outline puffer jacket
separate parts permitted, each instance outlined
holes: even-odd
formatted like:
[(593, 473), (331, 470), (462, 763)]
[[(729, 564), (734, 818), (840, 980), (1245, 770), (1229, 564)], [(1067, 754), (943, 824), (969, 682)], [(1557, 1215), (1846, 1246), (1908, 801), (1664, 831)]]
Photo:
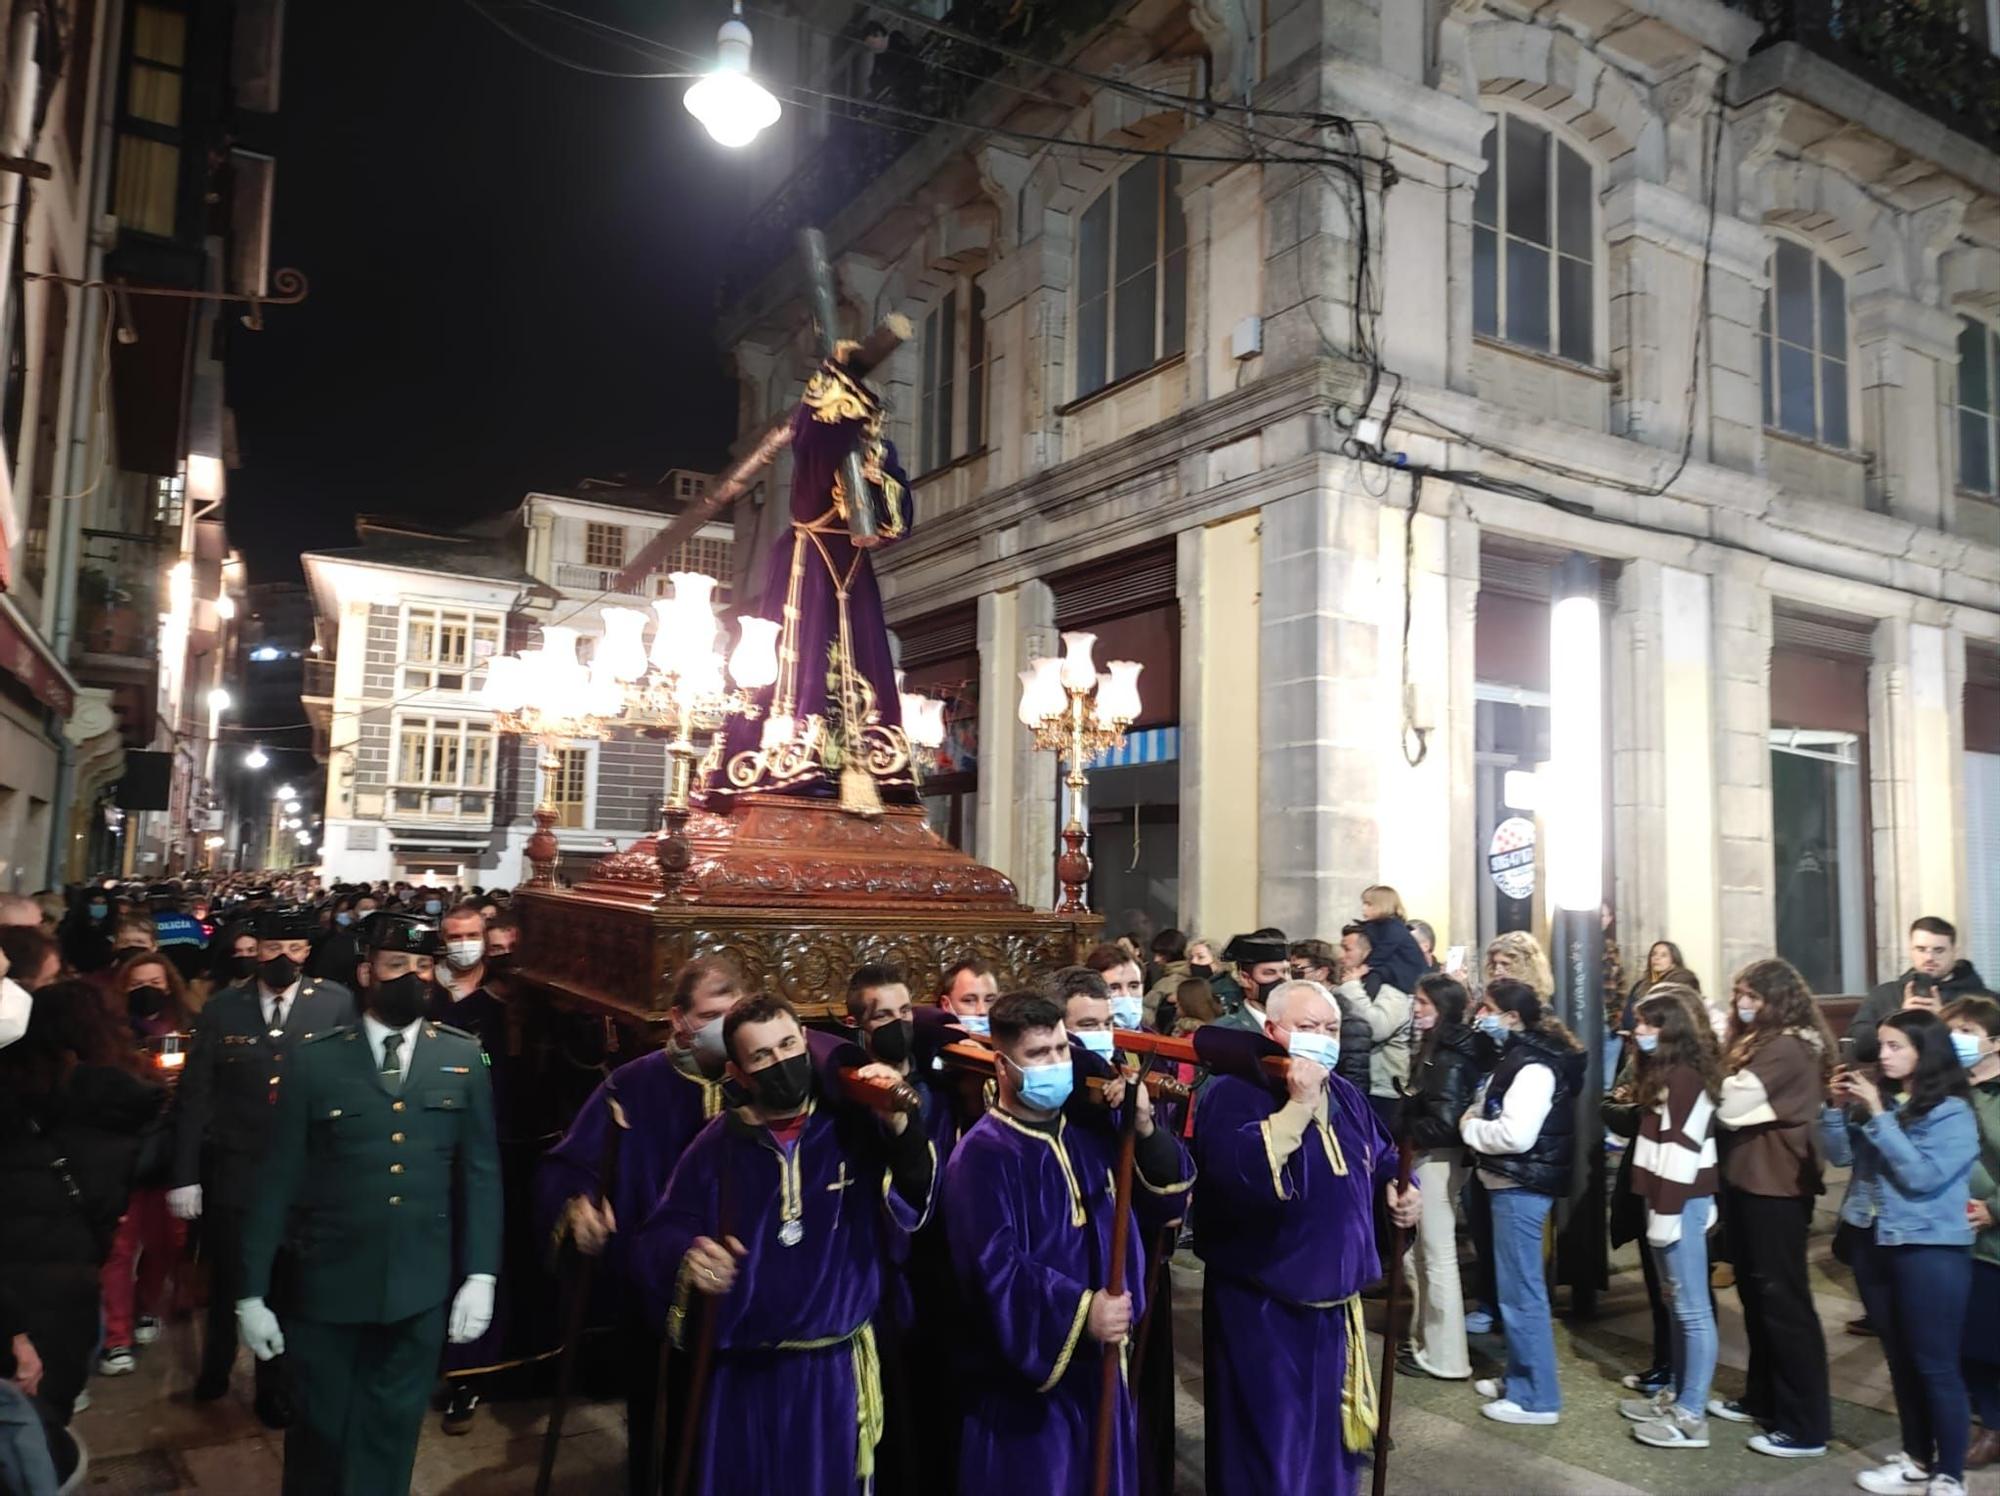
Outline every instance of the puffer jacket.
[(1462, 1022), (1434, 1032), (1414, 1063), (1401, 1115), (1401, 1131), (1410, 1147), (1435, 1152), (1452, 1159), (1463, 1155), (1463, 1149), (1458, 1122), (1471, 1104), (1479, 1082), (1493, 1063), (1493, 1046), (1484, 1036)]
[(1513, 1082), (1530, 1065), (1547, 1065), (1554, 1073), (1553, 1093), (1548, 1113), (1535, 1140), (1522, 1153), (1480, 1153), (1477, 1165), (1536, 1193), (1566, 1198), (1571, 1186), (1576, 1140), (1576, 1099), (1585, 1076), (1585, 1056), (1562, 1031), (1540, 1028), (1516, 1032), (1502, 1051), (1486, 1090), (1483, 1107), (1486, 1118), (1500, 1116), (1506, 1092)]

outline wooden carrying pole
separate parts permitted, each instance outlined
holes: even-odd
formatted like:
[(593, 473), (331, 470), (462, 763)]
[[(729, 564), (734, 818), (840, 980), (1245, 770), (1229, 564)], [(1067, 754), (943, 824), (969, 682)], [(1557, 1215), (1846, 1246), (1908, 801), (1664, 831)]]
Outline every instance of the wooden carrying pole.
[[(1405, 1230), (1392, 1224), (1390, 1234), (1391, 1254), (1387, 1269), (1387, 1292), (1378, 1400), (1378, 1426), (1373, 1452), (1371, 1496), (1385, 1496), (1390, 1446), (1390, 1425), (1396, 1370), (1396, 1356), (1399, 1338), (1396, 1332), (1396, 1318), (1403, 1285), (1403, 1266)], [(1413, 1158), (1406, 1134), (1398, 1139), (1399, 1162), (1397, 1182), (1399, 1199), (1410, 1186)]]
[[(1120, 1120), (1119, 1147), (1115, 1179), (1114, 1210), (1106, 1291), (1113, 1298), (1125, 1293), (1125, 1260), (1130, 1236), (1132, 1191), (1137, 1133), (1138, 1108), (1136, 1097), (1128, 1094)], [(1118, 1385), (1121, 1373), (1121, 1344), (1111, 1343), (1103, 1346), (1101, 1381), (1094, 1442), (1093, 1496), (1108, 1496), (1114, 1438)]]

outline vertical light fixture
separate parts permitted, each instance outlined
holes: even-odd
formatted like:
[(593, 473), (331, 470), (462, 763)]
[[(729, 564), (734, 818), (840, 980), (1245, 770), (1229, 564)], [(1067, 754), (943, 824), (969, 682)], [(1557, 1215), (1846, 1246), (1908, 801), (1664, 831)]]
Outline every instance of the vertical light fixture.
[(1597, 1292), (1606, 1280), (1606, 1223), (1601, 1148), (1605, 1021), (1603, 997), (1603, 874), (1605, 843), (1604, 657), (1600, 565), (1595, 558), (1572, 552), (1554, 570), (1549, 628), (1550, 754), (1540, 809), (1547, 846), (1548, 889), (1553, 912), (1553, 950), (1559, 1015), (1583, 1043), (1586, 1065), (1575, 1125), (1575, 1156), (1562, 1249), (1573, 1312), (1584, 1319), (1594, 1315)]

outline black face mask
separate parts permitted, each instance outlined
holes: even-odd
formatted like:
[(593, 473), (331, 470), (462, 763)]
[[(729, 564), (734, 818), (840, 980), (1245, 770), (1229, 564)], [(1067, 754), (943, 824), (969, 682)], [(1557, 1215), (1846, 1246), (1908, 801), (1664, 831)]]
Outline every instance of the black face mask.
[(258, 968), (259, 974), (266, 987), (273, 992), (283, 992), (297, 980), (299, 973), (298, 964), (289, 956), (281, 954), (261, 962)]
[(420, 973), (410, 972), (391, 980), (378, 982), (369, 990), (368, 1003), (370, 1011), (385, 1025), (393, 1029), (403, 1029), (423, 1016), (430, 985)]
[(485, 958), (485, 965), (490, 976), (504, 974), (512, 969), (514, 958), (512, 952), (490, 953)]
[(241, 955), (229, 957), (228, 970), (230, 975), (240, 980), (248, 979), (257, 972), (259, 965), (258, 958), (253, 955)]
[(899, 1020), (872, 1031), (868, 1037), (868, 1047), (877, 1059), (892, 1065), (902, 1064), (909, 1058), (913, 1044), (914, 1024), (912, 1020)]
[(748, 1080), (758, 1105), (764, 1110), (775, 1113), (788, 1113), (796, 1110), (806, 1101), (811, 1089), (811, 1056), (807, 1053), (801, 1053), (779, 1061), (763, 1069), (750, 1073)]
[(1282, 977), (1266, 982), (1255, 983), (1256, 991), (1256, 1000), (1261, 1008), (1272, 992), (1290, 978)]
[(1204, 979), (1212, 978), (1215, 973), (1215, 968), (1212, 964), (1200, 963), (1190, 963), (1189, 970), (1191, 976)]
[(165, 989), (155, 986), (146, 986), (130, 990), (127, 994), (128, 1011), (134, 1018), (151, 1019), (158, 1016), (163, 1009), (168, 995)]

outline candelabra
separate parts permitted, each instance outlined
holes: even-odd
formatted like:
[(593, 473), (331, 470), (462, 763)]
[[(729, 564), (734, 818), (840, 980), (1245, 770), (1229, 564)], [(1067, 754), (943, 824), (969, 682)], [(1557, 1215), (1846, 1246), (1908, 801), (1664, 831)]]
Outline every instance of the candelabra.
[(496, 729), (537, 742), (544, 789), (532, 814), (535, 827), (523, 850), (532, 870), (528, 886), (553, 887), (559, 846), (553, 827), (561, 814), (551, 799), (561, 767), (560, 745), (566, 741), (607, 737), (607, 718), (617, 705), (596, 688), (577, 660), (578, 631), (558, 624), (543, 626), (541, 646), (489, 660), (482, 701), (495, 712)]
[(1020, 676), (1022, 691), (1018, 719), (1033, 732), (1037, 747), (1058, 753), (1066, 764), (1070, 806), (1056, 869), (1061, 891), (1056, 913), (1088, 913), (1085, 891), (1092, 868), (1085, 819), (1086, 766), (1101, 754), (1122, 745), (1125, 732), (1141, 711), (1137, 682), (1142, 666), (1132, 661), (1107, 661), (1106, 673), (1099, 674), (1092, 659), (1096, 635), (1073, 631), (1063, 635), (1063, 658), (1036, 658)]

